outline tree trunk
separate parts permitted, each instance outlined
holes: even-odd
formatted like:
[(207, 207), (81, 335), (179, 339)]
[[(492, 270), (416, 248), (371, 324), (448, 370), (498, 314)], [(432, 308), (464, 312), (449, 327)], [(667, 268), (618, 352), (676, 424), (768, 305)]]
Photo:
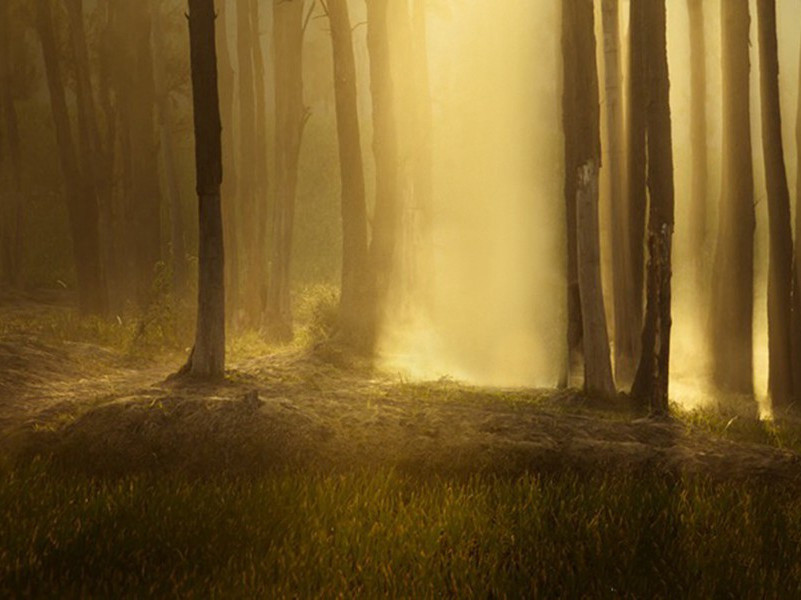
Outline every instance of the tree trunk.
[(186, 288), (188, 265), (186, 255), (182, 206), (180, 185), (177, 171), (173, 133), (173, 121), (170, 100), (170, 91), (167, 86), (165, 66), (164, 34), (161, 23), (161, 16), (157, 0), (150, 0), (151, 17), (153, 24), (153, 43), (154, 75), (161, 147), (161, 151), (170, 209), (172, 274), (173, 291), (178, 295), (183, 295)]
[(797, 210), (801, 207), (801, 58), (799, 64), (799, 90), (797, 102), (796, 131), (797, 161), (796, 178), (796, 235), (794, 255), (795, 266), (794, 273), (793, 316), (793, 346), (792, 350), (795, 400), (795, 407), (801, 407), (801, 210)]
[(598, 208), (598, 172), (600, 165), (600, 117), (598, 79), (596, 64), (593, 0), (571, 0), (563, 4), (565, 64), (564, 82), (565, 96), (574, 111), (575, 121), (564, 135), (573, 137), (575, 163), (579, 167), (574, 171), (576, 196), (577, 267), (583, 329), (585, 388), (586, 393), (608, 397), (615, 395), (615, 391), (611, 368), (608, 336), (601, 283), (600, 250)]
[(707, 144), (708, 140), (707, 113), (706, 105), (707, 85), (706, 65), (707, 51), (705, 33), (703, 0), (688, 0), (690, 49), (691, 103), (690, 119), (692, 166), (691, 211), (688, 216), (691, 235), (690, 242), (691, 254), (694, 258), (696, 294), (704, 294), (708, 285), (705, 276), (704, 263), (707, 222), (708, 183), (709, 177)]
[(380, 315), (384, 308), (393, 267), (396, 247), (396, 233), (399, 222), (398, 173), (398, 145), (395, 117), (395, 100), (391, 67), (387, 9), (389, 0), (371, 0), (367, 5), (368, 30), (367, 43), (370, 59), (370, 74), (373, 115), (373, 151), (376, 167), (376, 196), (371, 245), (372, 272), (374, 289), (373, 299), (375, 306), (370, 307), (370, 315), (377, 320), (371, 325), (374, 335), (380, 324)]
[(278, 340), (288, 340), (292, 338), (292, 319), (290, 299), (290, 269), (299, 158), (302, 135), (308, 115), (303, 99), (302, 52), (304, 26), (302, 1), (274, 3), (274, 44), (276, 123), (276, 194), (270, 210), (269, 221), (270, 240), (269, 267), (264, 323), (268, 337)]
[(339, 154), (342, 195), (343, 256), (342, 267), (342, 282), (340, 306), (340, 332), (344, 340), (361, 349), (368, 340), (364, 317), (368, 278), (367, 229), (365, 191), (357, 102), (356, 70), (347, 0), (328, 0), (327, 7), (331, 29)]
[(635, 358), (634, 351), (637, 345), (637, 331), (631, 328), (631, 272), (627, 221), (628, 217), (626, 202), (624, 175), (625, 166), (623, 108), (621, 93), (622, 83), (619, 46), (619, 9), (618, 0), (603, 0), (602, 4), (607, 128), (608, 132), (608, 154), (607, 165), (610, 175), (610, 195), (612, 206), (612, 237), (615, 345), (615, 374), (618, 382), (629, 381), (633, 378)]
[(224, 233), (226, 241), (225, 263), (226, 283), (226, 304), (229, 318), (237, 314), (239, 310), (240, 299), (239, 232), (240, 214), (236, 183), (238, 176), (236, 167), (233, 129), (234, 121), (234, 74), (228, 44), (227, 13), (228, 15), (227, 0), (219, 0), (217, 4), (218, 10), (216, 38), (218, 53), (219, 87), (222, 127), (223, 170), (225, 174), (221, 187)]
[(648, 90), (647, 115), (648, 187), (650, 198), (648, 228), (648, 240), (649, 254), (647, 284), (647, 302), (641, 354), (632, 395), (649, 403), (651, 414), (666, 415), (668, 411), (669, 366), (671, 325), (671, 254), (674, 223), (674, 192), (669, 77), (667, 57), (666, 20), (665, 0), (648, 1), (645, 14), (646, 34), (646, 61)]
[(754, 205), (749, 85), (749, 32), (750, 20), (748, 0), (728, 0), (721, 3), (722, 28), (723, 116), (723, 174), (719, 229), (716, 253), (711, 306), (711, 339), (713, 363), (713, 377), (716, 384), (723, 391), (749, 395), (753, 394), (753, 285), (755, 216)]
[(774, 408), (785, 408), (793, 401), (791, 345), (791, 323), (793, 256), (789, 187), (787, 180), (782, 141), (782, 124), (780, 104), (778, 49), (775, 0), (757, 0), (763, 150), (768, 200), (769, 228), (768, 319), (769, 355), (769, 391)]
[(199, 256), (198, 311), (195, 343), (185, 370), (190, 376), (206, 378), (219, 378), (224, 376), (225, 360), (225, 310), (223, 233), (220, 188), (222, 179), (221, 134), (217, 76), (215, 33), (215, 13), (213, 0), (189, 0), (189, 26), (194, 120), (197, 191), (199, 202)]
[(75, 151), (66, 103), (64, 87), (55, 39), (50, 2), (44, 0), (37, 3), (37, 28), (42, 47), (54, 126), (62, 172), (64, 179), (78, 285), (78, 298), (80, 311), (87, 314), (105, 314), (108, 306), (100, 259), (100, 253), (97, 197), (87, 193)]

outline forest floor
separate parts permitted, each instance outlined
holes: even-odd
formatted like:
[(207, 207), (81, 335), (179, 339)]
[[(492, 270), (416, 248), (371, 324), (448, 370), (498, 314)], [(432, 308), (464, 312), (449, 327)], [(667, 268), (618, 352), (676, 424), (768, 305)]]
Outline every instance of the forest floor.
[(801, 485), (801, 427), (794, 420), (776, 424), (741, 415), (706, 411), (685, 412), (670, 420), (653, 420), (639, 415), (625, 397), (606, 403), (595, 402), (574, 391), (477, 388), (446, 380), (412, 384), (395, 375), (380, 373), (324, 344), (312, 349), (278, 350), (261, 357), (234, 350), (227, 379), (219, 384), (190, 384), (167, 380), (184, 358), (176, 352), (134, 357), (113, 347), (62, 339), (40, 328), (32, 334), (22, 326), (66, 309), (56, 300), (5, 298), (0, 308), (0, 386), (0, 454), (13, 462), (43, 456), (67, 467), (98, 475), (169, 471), (194, 475), (259, 473), (276, 469), (300, 467), (337, 471), (357, 467), (388, 467), (402, 471), (442, 473), (523, 473), (573, 468), (624, 472), (641, 469), (704, 475), (721, 479), (756, 478)]

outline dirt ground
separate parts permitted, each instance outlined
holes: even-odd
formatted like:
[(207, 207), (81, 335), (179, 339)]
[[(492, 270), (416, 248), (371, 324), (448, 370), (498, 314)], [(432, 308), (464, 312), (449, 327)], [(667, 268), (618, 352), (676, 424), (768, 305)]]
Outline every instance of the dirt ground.
[(119, 352), (92, 344), (49, 340), (19, 332), (0, 334), (0, 455), (13, 462), (44, 454), (66, 467), (101, 475), (146, 471), (182, 472), (192, 475), (258, 473), (275, 468), (296, 467), (334, 469), (388, 465), (416, 472), (471, 473), (475, 472), (514, 473), (532, 469), (544, 471), (569, 467), (612, 470), (661, 469), (671, 473), (701, 473), (719, 478), (762, 477), (801, 485), (801, 455), (764, 445), (735, 443), (693, 427), (681, 420), (655, 421), (637, 416), (624, 400), (599, 407), (574, 391), (471, 388), (449, 381), (410, 383), (350, 361), (330, 347), (235, 360), (226, 382), (214, 385), (190, 384), (166, 380), (182, 364), (179, 354), (134, 361)]

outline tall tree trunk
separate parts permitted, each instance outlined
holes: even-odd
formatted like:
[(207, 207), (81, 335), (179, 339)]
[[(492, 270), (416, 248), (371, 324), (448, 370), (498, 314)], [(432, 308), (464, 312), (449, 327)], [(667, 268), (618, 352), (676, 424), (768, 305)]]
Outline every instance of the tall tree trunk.
[(632, 395), (648, 402), (652, 414), (666, 415), (668, 410), (669, 365), (671, 325), (671, 255), (674, 224), (674, 192), (669, 77), (667, 57), (666, 18), (665, 0), (649, 0), (645, 12), (646, 34), (646, 58), (648, 93), (647, 112), (648, 187), (650, 198), (648, 229), (648, 242), (649, 254), (647, 284), (647, 302), (642, 341), (642, 350)]
[(600, 166), (600, 116), (598, 78), (596, 63), (593, 0), (570, 0), (563, 3), (563, 48), (565, 52), (564, 93), (570, 107), (575, 110), (573, 126), (566, 130), (565, 136), (574, 136), (575, 163), (578, 167), (574, 170), (576, 197), (577, 268), (583, 325), (585, 392), (608, 397), (614, 395), (615, 391), (611, 368), (609, 345), (601, 282), (598, 204), (598, 174)]
[(347, 0), (329, 0), (326, 4), (331, 28), (340, 170), (342, 191), (343, 256), (342, 265), (342, 284), (340, 306), (340, 325), (343, 338), (357, 347), (362, 347), (367, 342), (364, 315), (368, 278), (367, 228), (365, 190), (358, 115), (356, 73), (352, 36)]
[(787, 180), (782, 141), (782, 124), (780, 103), (778, 49), (775, 0), (757, 0), (763, 150), (768, 199), (769, 231), (768, 318), (769, 357), (769, 392), (775, 409), (787, 407), (793, 400), (791, 345), (791, 319), (793, 267), (793, 253), (789, 189)]
[(276, 194), (270, 210), (269, 221), (270, 240), (269, 267), (264, 323), (268, 337), (279, 340), (287, 340), (292, 338), (292, 319), (290, 297), (290, 270), (299, 156), (303, 131), (308, 115), (303, 99), (302, 54), (304, 28), (303, 3), (299, 1), (274, 3), (274, 44), (276, 123)]
[(226, 285), (226, 302), (230, 324), (239, 310), (240, 300), (239, 226), (241, 220), (236, 182), (238, 178), (235, 159), (234, 126), (234, 73), (228, 45), (228, 36), (227, 17), (229, 9), (227, 0), (218, 0), (217, 5), (218, 10), (216, 40), (218, 55), (219, 90), (222, 125), (222, 154), (224, 177), (221, 188), (224, 232), (226, 241), (225, 263)]
[(225, 360), (225, 311), (223, 230), (220, 191), (222, 178), (221, 131), (218, 91), (215, 34), (215, 13), (213, 0), (189, 0), (189, 24), (197, 181), (197, 191), (199, 202), (199, 255), (198, 310), (195, 343), (188, 362), (184, 370), (194, 377), (219, 378), (224, 376)]
[[(647, 94), (645, 52), (645, 11), (648, 0), (631, 0), (630, 7), (628, 118), (628, 138), (627, 201), (631, 269), (630, 304), (631, 310), (630, 317), (632, 330), (636, 333), (643, 330), (643, 306), (645, 261), (644, 252), (646, 213), (648, 205), (646, 189), (646, 100)], [(635, 343), (635, 356), (640, 353), (640, 344), (638, 339)]]
[(170, 100), (170, 91), (167, 85), (165, 67), (164, 35), (159, 4), (156, 0), (150, 0), (150, 8), (153, 25), (153, 42), (154, 76), (159, 125), (161, 152), (170, 210), (172, 275), (173, 292), (181, 296), (186, 288), (188, 266), (185, 247), (182, 202), (175, 155), (175, 146), (173, 134), (173, 121)]
[(64, 179), (78, 286), (78, 299), (81, 312), (89, 314), (104, 314), (107, 309), (107, 299), (100, 258), (97, 196), (87, 193), (74, 147), (61, 72), (55, 40), (50, 1), (44, 0), (37, 3), (37, 28), (42, 47), (54, 126), (62, 172)]
[(624, 179), (625, 165), (623, 106), (621, 95), (622, 80), (621, 73), (621, 60), (619, 48), (619, 0), (603, 0), (602, 7), (604, 46), (604, 54), (608, 155), (607, 166), (609, 170), (610, 194), (612, 206), (612, 231), (615, 344), (615, 374), (618, 382), (630, 381), (633, 376), (638, 332), (631, 328), (631, 280), (629, 232)]
[(697, 295), (704, 293), (709, 284), (705, 279), (704, 263), (707, 222), (708, 185), (709, 176), (707, 142), (708, 134), (706, 101), (707, 89), (706, 60), (707, 56), (704, 17), (704, 0), (687, 0), (689, 17), (691, 96), (690, 124), (692, 164), (691, 211), (688, 216), (691, 235), (690, 247), (694, 262)]
[(727, 0), (721, 3), (722, 32), (723, 112), (723, 174), (719, 229), (716, 254), (711, 306), (711, 337), (714, 381), (722, 391), (753, 395), (753, 285), (755, 220), (749, 87), (749, 32), (750, 20), (748, 0)]
[(792, 347), (795, 402), (795, 407), (801, 407), (801, 209), (801, 159), (801, 58), (799, 64), (799, 91), (797, 101), (796, 132), (797, 161), (796, 178), (796, 236), (794, 252), (794, 267), (793, 320), (793, 347)]
[(364, 316), (376, 318), (372, 327), (374, 335), (379, 326), (380, 316), (386, 300), (393, 266), (396, 247), (396, 233), (399, 222), (398, 173), (398, 144), (396, 127), (394, 90), (391, 66), (388, 21), (388, 0), (368, 0), (367, 5), (367, 16), (368, 20), (367, 43), (370, 59), (370, 74), (373, 115), (373, 151), (376, 167), (376, 195), (371, 244), (372, 273), (374, 285), (374, 306), (370, 308), (371, 313)]

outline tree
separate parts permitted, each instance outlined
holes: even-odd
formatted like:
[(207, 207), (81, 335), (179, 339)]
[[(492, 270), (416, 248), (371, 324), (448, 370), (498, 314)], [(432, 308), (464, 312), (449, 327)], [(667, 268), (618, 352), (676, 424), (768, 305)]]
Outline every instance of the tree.
[(691, 250), (695, 260), (696, 282), (696, 292), (700, 293), (707, 287), (706, 282), (701, 279), (703, 272), (702, 265), (706, 240), (708, 180), (708, 161), (707, 142), (708, 134), (706, 100), (707, 89), (706, 60), (707, 53), (704, 20), (703, 0), (688, 0), (690, 50), (691, 102), (690, 121), (692, 164), (691, 212), (688, 217), (691, 233)]
[(602, 7), (604, 51), (605, 90), (608, 145), (607, 166), (609, 170), (610, 194), (612, 209), (612, 239), (615, 341), (615, 373), (617, 381), (630, 380), (633, 375), (638, 332), (631, 327), (631, 283), (630, 248), (627, 223), (628, 213), (626, 203), (624, 175), (625, 163), (623, 105), (621, 94), (621, 61), (619, 47), (619, 0), (603, 0)]
[(778, 42), (776, 28), (776, 9), (775, 0), (757, 0), (763, 151), (768, 199), (769, 233), (768, 316), (769, 360), (769, 391), (774, 407), (787, 407), (793, 400), (791, 319), (793, 266), (793, 251), (789, 192), (782, 143), (782, 125), (779, 88)]
[(369, 341), (364, 318), (369, 288), (366, 200), (357, 103), (356, 69), (353, 51), (352, 36), (347, 0), (327, 0), (324, 6), (330, 21), (333, 56), (335, 95), (341, 183), (343, 242), (342, 281), (339, 316), (340, 334), (345, 341), (360, 349)]
[(285, 341), (292, 338), (292, 318), (290, 296), (290, 272), (299, 158), (303, 131), (309, 115), (303, 99), (302, 47), (305, 28), (311, 15), (310, 10), (304, 21), (303, 4), (300, 0), (286, 2), (275, 2), (273, 6), (276, 123), (275, 194), (268, 216), (269, 247), (268, 252), (269, 271), (267, 281), (266, 301), (263, 321), (268, 337)]
[(215, 33), (215, 13), (213, 0), (189, 0), (188, 23), (189, 27), (195, 143), (195, 155), (199, 209), (199, 254), (198, 311), (195, 342), (188, 361), (182, 372), (194, 377), (217, 378), (224, 376), (225, 360), (225, 311), (223, 230), (220, 189), (223, 176), (221, 152), (221, 124), (219, 106)]
[(649, 209), (648, 228), (648, 242), (649, 256), (647, 274), (647, 301), (640, 359), (632, 391), (633, 396), (647, 402), (652, 414), (666, 415), (668, 411), (669, 366), (671, 331), (671, 255), (674, 224), (674, 192), (669, 77), (667, 57), (666, 16), (665, 0), (650, 0), (644, 12), (647, 89), (646, 129), (647, 137)]
[[(796, 237), (794, 251), (793, 308), (792, 318), (793, 344), (792, 348), (795, 401), (795, 407), (801, 406), (801, 211), (796, 209)], [(798, 95), (798, 102), (796, 122), (797, 168), (797, 191), (796, 195), (797, 203), (801, 204), (801, 164), (801, 91)], [(801, 59), (799, 65), (799, 84), (801, 87)]]
[(600, 115), (598, 81), (596, 63), (593, 0), (570, 0), (563, 3), (563, 51), (565, 55), (564, 92), (566, 107), (575, 120), (571, 125), (565, 116), (566, 149), (570, 146), (572, 161), (567, 163), (568, 174), (574, 177), (577, 249), (577, 274), (582, 316), (584, 354), (585, 392), (611, 397), (615, 391), (611, 368), (609, 346), (601, 283), (598, 202), (598, 177), (600, 165)]
[(749, 88), (749, 32), (750, 20), (748, 0), (728, 0), (721, 3), (722, 35), (722, 67), (723, 91), (722, 95), (723, 137), (722, 191), (720, 200), (719, 221), (711, 305), (711, 341), (714, 383), (723, 391), (751, 395), (753, 391), (753, 285), (755, 212), (754, 207), (752, 152)]
[(80, 311), (87, 314), (105, 314), (107, 307), (107, 297), (100, 257), (99, 216), (97, 197), (87, 189), (84, 176), (81, 172), (73, 141), (62, 76), (55, 39), (50, 0), (37, 1), (37, 30), (42, 48), (54, 126), (61, 168), (64, 179), (78, 286), (78, 302)]

